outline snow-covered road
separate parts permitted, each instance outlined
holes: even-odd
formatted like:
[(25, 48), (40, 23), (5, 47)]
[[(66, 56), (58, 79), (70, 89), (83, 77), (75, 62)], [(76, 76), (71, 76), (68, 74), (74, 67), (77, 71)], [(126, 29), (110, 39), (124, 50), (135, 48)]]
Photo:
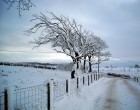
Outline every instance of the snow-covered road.
[(129, 80), (125, 79), (113, 78), (108, 82), (108, 87), (106, 89), (105, 95), (106, 93), (105, 97), (101, 99), (103, 102), (103, 106), (102, 104), (99, 108), (99, 110), (133, 110), (131, 109), (136, 110), (140, 110), (140, 90), (139, 90), (131, 84)]
[(59, 102), (58, 101), (55, 105), (55, 110), (140, 110), (140, 84), (130, 80), (117, 78), (101, 78), (99, 81), (95, 82), (89, 87), (85, 87), (80, 90), (75, 94), (71, 94), (71, 96), (68, 96)]

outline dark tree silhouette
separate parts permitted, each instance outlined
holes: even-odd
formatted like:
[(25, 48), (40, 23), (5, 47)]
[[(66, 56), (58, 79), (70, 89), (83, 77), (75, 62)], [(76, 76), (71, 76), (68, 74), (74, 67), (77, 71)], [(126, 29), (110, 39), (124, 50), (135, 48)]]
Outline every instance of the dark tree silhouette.
[(21, 11), (27, 10), (31, 10), (29, 9), (34, 6), (35, 8), (35, 5), (30, 1), (32, 0), (2, 0), (8, 5), (8, 9), (9, 9), (15, 5), (16, 5), (18, 10), (19, 16), (21, 16)]

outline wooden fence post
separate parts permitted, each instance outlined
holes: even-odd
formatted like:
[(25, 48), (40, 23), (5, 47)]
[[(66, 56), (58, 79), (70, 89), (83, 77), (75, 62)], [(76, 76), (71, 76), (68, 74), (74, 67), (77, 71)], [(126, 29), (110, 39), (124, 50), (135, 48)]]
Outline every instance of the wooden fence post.
[(53, 81), (49, 81), (51, 82), (47, 83), (48, 93), (48, 110), (53, 110)]
[(85, 85), (85, 77), (83, 75), (83, 85)]
[(68, 90), (68, 80), (66, 80), (66, 93), (70, 92)]
[(6, 87), (4, 90), (4, 104), (5, 110), (13, 110), (13, 100), (12, 96), (13, 96), (12, 92), (13, 92), (10, 87)]
[(95, 72), (95, 82), (97, 79), (97, 77), (96, 79), (97, 75)]
[(93, 82), (92, 79), (92, 73), (91, 76), (91, 84)]
[(88, 85), (90, 85), (90, 79), (88, 74)]
[(77, 88), (79, 88), (79, 78), (77, 76)]
[(8, 110), (8, 93), (6, 88), (4, 91), (4, 106), (5, 110)]
[(70, 79), (67, 79), (66, 82), (66, 94), (67, 92), (69, 96), (70, 94)]

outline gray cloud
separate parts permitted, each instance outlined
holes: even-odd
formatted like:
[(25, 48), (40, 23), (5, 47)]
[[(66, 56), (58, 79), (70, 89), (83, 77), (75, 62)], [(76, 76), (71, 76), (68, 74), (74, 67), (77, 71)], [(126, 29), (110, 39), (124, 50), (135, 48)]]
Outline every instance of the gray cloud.
[[(44, 0), (40, 1), (33, 1), (36, 5), (37, 7), (32, 9), (28, 12), (22, 12), (23, 17), (19, 18), (18, 14), (16, 9), (12, 9), (9, 11), (6, 10), (6, 6), (4, 5), (0, 6), (1, 11), (0, 16), (2, 16), (0, 19), (0, 48), (6, 48), (15, 49), (19, 47), (18, 49), (27, 50), (25, 49), (29, 50), (34, 46), (27, 43), (35, 36), (29, 37), (23, 35), (23, 31), (30, 27), (31, 27), (32, 23), (29, 22), (32, 17), (32, 15), (41, 12), (46, 13), (46, 9), (48, 11), (52, 11), (58, 15), (70, 16), (68, 17), (70, 18), (74, 18), (80, 24), (81, 24), (87, 29), (91, 30), (96, 34), (100, 36), (106, 41), (109, 46), (109, 49), (114, 57), (126, 58), (131, 59), (135, 58), (140, 59), (140, 53), (139, 49), (140, 45), (140, 30), (139, 32), (140, 26), (140, 13), (139, 15), (140, 9), (140, 1), (138, 0), (115, 0), (117, 1), (111, 0), (66, 0)], [(42, 51), (52, 51), (51, 46), (46, 46), (40, 49)]]

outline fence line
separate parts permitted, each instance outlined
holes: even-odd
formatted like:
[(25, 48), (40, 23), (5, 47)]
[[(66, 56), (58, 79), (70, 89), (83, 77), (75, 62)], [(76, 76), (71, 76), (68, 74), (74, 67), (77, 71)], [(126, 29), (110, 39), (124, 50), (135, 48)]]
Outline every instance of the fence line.
[(140, 78), (139, 80), (139, 77), (135, 77), (135, 75), (133, 79), (135, 82), (139, 82)]
[(48, 90), (47, 85), (37, 85), (39, 86), (34, 86), (26, 88), (18, 89), (17, 88), (14, 92), (14, 109), (17, 110), (21, 109), (34, 110), (37, 108), (40, 108), (42, 110), (45, 108), (47, 108), (47, 96)]
[[(10, 95), (11, 95), (12, 93), (13, 97), (10, 102), (8, 98), (9, 97), (9, 91), (7, 88), (4, 92), (0, 93), (0, 110), (33, 110), (37, 109), (42, 110), (53, 110), (53, 103), (54, 103), (62, 99), (65, 95), (69, 95), (73, 93), (78, 89), (84, 86), (88, 86), (95, 81), (99, 79), (102, 75), (90, 73), (90, 74), (83, 75), (79, 77), (72, 79), (63, 80), (59, 81), (51, 80), (53, 81), (46, 83), (48, 84), (44, 84), (36, 86), (29, 87), (17, 89), (15, 89)], [(9, 106), (9, 105), (13, 105), (14, 106)], [(9, 108), (9, 107), (13, 107), (14, 108)]]

